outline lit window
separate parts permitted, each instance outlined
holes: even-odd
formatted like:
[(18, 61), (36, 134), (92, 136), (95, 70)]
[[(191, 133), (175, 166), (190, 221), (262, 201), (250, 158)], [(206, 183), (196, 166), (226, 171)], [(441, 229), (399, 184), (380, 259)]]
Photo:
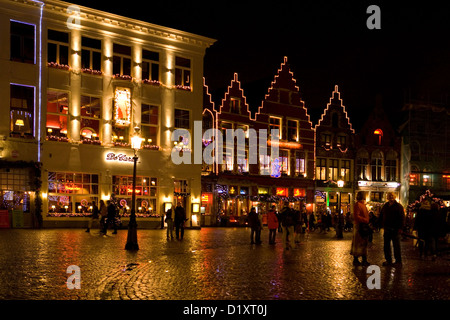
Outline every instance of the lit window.
[(158, 126), (159, 122), (158, 118), (159, 110), (158, 106), (149, 105), (145, 104), (142, 104), (141, 109), (141, 135), (143, 139), (143, 143), (144, 147), (150, 148), (150, 146), (158, 146), (158, 134), (159, 128)]
[(272, 130), (279, 130), (279, 136), (280, 140), (282, 136), (281, 127), (281, 118), (271, 117), (270, 116), (269, 123), (269, 127), (270, 133), (269, 133), (272, 138)]
[(33, 137), (34, 108), (34, 92), (35, 88), (33, 87), (11, 84), (10, 87), (10, 132), (13, 137)]
[(47, 139), (49, 140), (66, 141), (67, 137), (67, 120), (69, 107), (68, 92), (53, 91), (49, 90), (47, 93), (47, 119), (46, 123), (47, 135)]
[(189, 112), (188, 110), (176, 109), (175, 110), (175, 128), (188, 129), (190, 128), (190, 117)]
[(101, 102), (100, 98), (81, 95), (81, 134), (83, 139), (99, 140), (100, 127), (101, 111)]

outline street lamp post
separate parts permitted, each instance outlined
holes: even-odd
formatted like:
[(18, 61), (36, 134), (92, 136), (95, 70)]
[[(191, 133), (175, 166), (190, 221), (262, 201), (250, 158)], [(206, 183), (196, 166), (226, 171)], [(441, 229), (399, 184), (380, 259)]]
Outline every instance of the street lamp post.
[(341, 214), (341, 203), (342, 193), (342, 189), (344, 185), (344, 181), (343, 180), (339, 180), (337, 183), (339, 190), (338, 209), (338, 213), (337, 211), (338, 217), (337, 215), (338, 221), (336, 233), (336, 237), (339, 239), (342, 239), (343, 237), (343, 217)]
[(136, 170), (138, 157), (137, 152), (141, 147), (142, 140), (139, 134), (139, 129), (135, 127), (135, 135), (132, 137), (131, 142), (132, 148), (134, 149), (133, 166), (133, 175), (132, 198), (132, 202), (130, 218), (128, 229), (127, 242), (124, 250), (139, 250), (137, 238), (137, 226), (135, 210), (136, 190)]

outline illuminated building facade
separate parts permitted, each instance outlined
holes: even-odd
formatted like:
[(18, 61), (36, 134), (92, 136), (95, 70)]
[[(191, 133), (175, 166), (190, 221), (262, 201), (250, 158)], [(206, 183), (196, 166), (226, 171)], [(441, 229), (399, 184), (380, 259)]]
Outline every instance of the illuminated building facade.
[(402, 141), (402, 193), (406, 204), (419, 200), (420, 195), (425, 194), (426, 190), (431, 190), (435, 196), (444, 200), (446, 205), (450, 207), (450, 129), (448, 124), (450, 121), (450, 112), (447, 106), (440, 104), (433, 104), (416, 101), (411, 101), (404, 105), (403, 112), (406, 121), (400, 126)]
[[(314, 194), (314, 129), (307, 113), (304, 102), (300, 98), (299, 89), (285, 58), (261, 105), (255, 113), (251, 111), (236, 73), (219, 107), (214, 104), (205, 85), (203, 121), (203, 130), (213, 127), (218, 129), (225, 137), (227, 129), (242, 129), (245, 133), (245, 159), (239, 162), (237, 158), (238, 150), (227, 149), (224, 142), (222, 164), (204, 165), (202, 180), (202, 209), (205, 213), (203, 217), (205, 225), (214, 224), (219, 220), (243, 224), (251, 207), (256, 207), (258, 211), (265, 213), (271, 204), (275, 204), (281, 210), (284, 201), (288, 201), (297, 208), (312, 211)], [(267, 140), (258, 140), (256, 162), (249, 161), (253, 152), (249, 146), (253, 143), (249, 136), (249, 131), (253, 129), (258, 135), (262, 129), (267, 130)], [(276, 143), (271, 135), (271, 129), (279, 129), (278, 146), (278, 157), (271, 157), (271, 145)], [(215, 141), (203, 141), (204, 146)], [(262, 152), (261, 147), (267, 150)]]
[(388, 192), (393, 192), (398, 202), (403, 202), (400, 192), (401, 156), (401, 138), (394, 129), (381, 104), (381, 99), (377, 97), (376, 106), (369, 115), (366, 121), (355, 138), (356, 148), (356, 156), (355, 160), (356, 172), (356, 188), (355, 192), (361, 191), (365, 193), (366, 202), (371, 210), (376, 212), (381, 205), (387, 201), (386, 196)]
[[(36, 186), (31, 185), (24, 189), (33, 197), (39, 197), (42, 205), (43, 226), (85, 226), (91, 211), (91, 202), (108, 201), (113, 194), (123, 210), (122, 215), (125, 226), (131, 203), (132, 151), (130, 143), (137, 127), (144, 146), (138, 153), (136, 204), (139, 226), (161, 222), (160, 216), (166, 203), (182, 202), (192, 225), (197, 225), (196, 217), (191, 216), (193, 204), (200, 203), (201, 165), (189, 164), (174, 165), (171, 160), (171, 152), (174, 145), (170, 135), (174, 129), (185, 129), (192, 133), (194, 120), (202, 120), (203, 79), (203, 58), (206, 50), (215, 40), (200, 36), (60, 1), (15, 1), (1, 0), (2, 52), (0, 62), (3, 70), (0, 89), (6, 99), (2, 100), (2, 113), (11, 117), (2, 117), (0, 129), (3, 137), (1, 144), (3, 161), (23, 162), (20, 169), (41, 162), (40, 192), (35, 196)], [(184, 146), (191, 151), (193, 146), (189, 142)], [(7, 191), (11, 188), (7, 186), (2, 189)], [(22, 171), (16, 175), (26, 175)]]
[[(344, 214), (352, 210), (353, 196), (355, 187), (354, 178), (355, 141), (354, 140), (355, 132), (349, 119), (337, 85), (335, 88), (328, 104), (318, 123), (315, 127), (316, 141), (315, 175), (316, 185), (315, 198), (316, 212), (321, 213), (329, 208), (332, 214), (338, 212), (340, 207)], [(344, 184), (340, 187), (338, 181), (342, 181)]]

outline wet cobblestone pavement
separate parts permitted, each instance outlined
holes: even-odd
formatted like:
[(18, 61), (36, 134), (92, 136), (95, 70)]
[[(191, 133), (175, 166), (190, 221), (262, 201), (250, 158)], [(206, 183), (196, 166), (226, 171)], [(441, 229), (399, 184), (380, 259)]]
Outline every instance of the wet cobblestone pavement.
[[(312, 233), (293, 249), (287, 251), (282, 248), (280, 234), (277, 234), (277, 245), (268, 245), (268, 229), (262, 231), (263, 245), (250, 245), (250, 230), (245, 228), (204, 228), (200, 230), (186, 230), (183, 241), (165, 239), (165, 230), (138, 230), (139, 252), (124, 251), (127, 235), (127, 230), (119, 230), (117, 235), (99, 236), (96, 230), (88, 233), (80, 229), (54, 229), (34, 230), (16, 229), (0, 230), (0, 299), (55, 300), (222, 300), (391, 300), (448, 300), (450, 296), (450, 251), (445, 251), (434, 261), (420, 260), (411, 240), (402, 241), (403, 267), (383, 267), (382, 234), (376, 233), (368, 255), (369, 262), (381, 268), (381, 289), (367, 289), (367, 280), (369, 276), (365, 267), (353, 267), (350, 254), (351, 233), (345, 233), (342, 240), (335, 239), (333, 230), (326, 234)], [(66, 272), (69, 265), (79, 266), (81, 273), (81, 288), (69, 290), (66, 283), (69, 276)]]

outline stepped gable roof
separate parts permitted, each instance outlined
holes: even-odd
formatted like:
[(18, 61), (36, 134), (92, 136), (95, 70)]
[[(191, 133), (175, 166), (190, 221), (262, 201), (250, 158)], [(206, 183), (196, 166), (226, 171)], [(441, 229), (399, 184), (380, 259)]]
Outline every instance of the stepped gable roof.
[[(277, 72), (271, 85), (262, 103), (262, 106), (258, 108), (257, 114), (286, 115), (307, 122), (312, 129), (313, 127), (311, 120), (310, 122), (310, 117), (305, 107), (305, 103), (301, 99), (299, 88), (296, 83), (293, 73), (290, 69), (287, 61), (287, 57), (284, 57), (284, 60)], [(301, 127), (305, 127), (303, 124)]]
[(332, 116), (333, 112), (343, 113), (346, 117), (340, 119), (341, 124), (340, 128), (344, 128), (346, 127), (353, 133), (356, 131), (353, 129), (345, 107), (343, 104), (343, 100), (340, 98), (340, 94), (339, 90), (338, 85), (335, 85), (334, 91), (333, 91), (328, 104), (325, 110), (320, 119), (315, 127), (317, 130), (317, 127), (322, 126), (332, 127)]
[[(233, 79), (228, 87), (227, 91), (219, 107), (215, 109), (219, 114), (228, 113), (235, 116), (240, 117), (245, 116), (251, 120), (255, 120), (252, 115), (246, 100), (243, 89), (241, 88), (241, 84), (238, 78), (238, 73), (234, 73)], [(231, 99), (236, 98), (240, 100), (240, 107), (238, 113), (231, 111)]]

